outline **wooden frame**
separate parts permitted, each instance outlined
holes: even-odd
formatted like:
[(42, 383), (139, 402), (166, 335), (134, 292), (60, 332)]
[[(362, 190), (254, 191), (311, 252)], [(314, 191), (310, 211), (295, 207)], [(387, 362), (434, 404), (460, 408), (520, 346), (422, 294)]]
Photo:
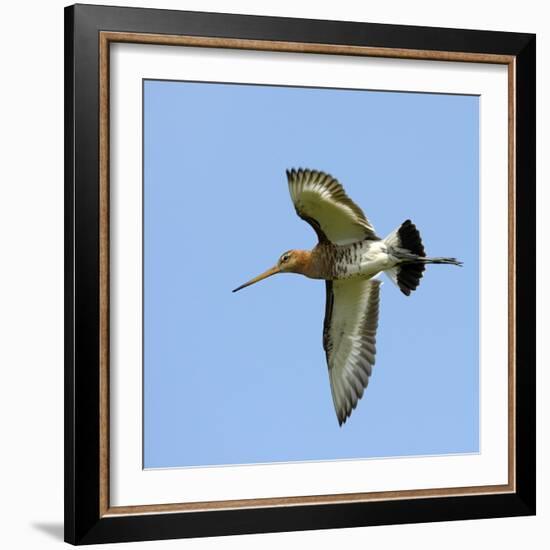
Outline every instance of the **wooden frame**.
[[(66, 164), (66, 263), (65, 470), (66, 474), (65, 539), (74, 544), (320, 528), (533, 514), (535, 510), (535, 266), (535, 99), (535, 40), (534, 35), (273, 18), (78, 5), (66, 8), (66, 142), (65, 146)], [(109, 45), (114, 42), (124, 42), (243, 49), (507, 64), (509, 79), (509, 289), (509, 469), (508, 484), (495, 486), (371, 493), (124, 507), (112, 507), (109, 503), (109, 65)]]

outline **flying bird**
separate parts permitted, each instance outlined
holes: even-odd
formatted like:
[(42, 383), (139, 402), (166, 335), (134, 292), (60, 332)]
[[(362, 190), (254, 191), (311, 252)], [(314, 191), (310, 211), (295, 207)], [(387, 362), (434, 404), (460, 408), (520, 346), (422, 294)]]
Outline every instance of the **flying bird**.
[(290, 250), (282, 254), (275, 266), (233, 290), (235, 292), (278, 273), (297, 273), (313, 279), (324, 279), (326, 283), (326, 305), (323, 332), (323, 345), (327, 361), (333, 402), (340, 427), (348, 419), (367, 387), (375, 360), (381, 282), (375, 276), (384, 271), (407, 297), (417, 288), (427, 264), (441, 264), (462, 265), (457, 259), (444, 257), (427, 258), (419, 232), (410, 219), (404, 222), (384, 239), (379, 237), (361, 209), (349, 198), (341, 184), (329, 174), (317, 170), (291, 169), (287, 174), (289, 190), (297, 215), (311, 225), (318, 237), (318, 244), (311, 250)]

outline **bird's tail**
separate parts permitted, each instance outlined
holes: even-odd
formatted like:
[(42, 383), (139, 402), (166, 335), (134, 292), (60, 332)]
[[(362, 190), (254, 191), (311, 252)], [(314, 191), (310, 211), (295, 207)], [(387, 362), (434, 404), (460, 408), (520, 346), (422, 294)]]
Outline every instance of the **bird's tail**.
[(399, 288), (407, 296), (418, 287), (424, 271), (426, 264), (442, 264), (461, 265), (463, 264), (454, 258), (447, 258), (443, 257), (431, 258), (427, 257), (422, 242), (419, 231), (416, 227), (410, 220), (406, 220), (403, 224), (386, 237), (384, 241), (388, 247), (391, 254), (399, 259), (399, 263), (395, 266), (385, 272), (390, 278)]

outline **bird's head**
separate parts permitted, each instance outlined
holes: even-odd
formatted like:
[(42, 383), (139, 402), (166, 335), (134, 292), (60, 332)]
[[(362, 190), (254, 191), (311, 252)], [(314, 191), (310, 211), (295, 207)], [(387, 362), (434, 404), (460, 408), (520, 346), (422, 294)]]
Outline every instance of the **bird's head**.
[(278, 259), (277, 266), (280, 272), (298, 273), (302, 273), (304, 267), (307, 262), (307, 258), (309, 254), (307, 251), (299, 250), (290, 250), (283, 253)]
[(304, 250), (290, 250), (283, 253), (279, 258), (276, 265), (254, 278), (233, 290), (235, 292), (278, 273), (295, 273), (306, 274), (310, 260), (311, 252)]

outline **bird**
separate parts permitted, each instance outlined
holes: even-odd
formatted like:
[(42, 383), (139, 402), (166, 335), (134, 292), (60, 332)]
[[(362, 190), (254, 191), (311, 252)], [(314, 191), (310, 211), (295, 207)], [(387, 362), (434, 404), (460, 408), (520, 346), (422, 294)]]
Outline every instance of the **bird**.
[(337, 179), (322, 171), (298, 168), (286, 171), (290, 195), (297, 215), (310, 225), (317, 235), (318, 243), (310, 250), (291, 249), (283, 253), (274, 266), (233, 290), (238, 291), (279, 273), (292, 273), (326, 281), (326, 299), (322, 341), (327, 363), (333, 404), (340, 427), (346, 422), (362, 397), (370, 379), (375, 361), (381, 285), (378, 275), (384, 272), (403, 294), (408, 296), (417, 289), (427, 264), (447, 264), (461, 266), (463, 262), (451, 257), (427, 257), (419, 231), (409, 218), (384, 238), (380, 238), (360, 207), (350, 199)]

